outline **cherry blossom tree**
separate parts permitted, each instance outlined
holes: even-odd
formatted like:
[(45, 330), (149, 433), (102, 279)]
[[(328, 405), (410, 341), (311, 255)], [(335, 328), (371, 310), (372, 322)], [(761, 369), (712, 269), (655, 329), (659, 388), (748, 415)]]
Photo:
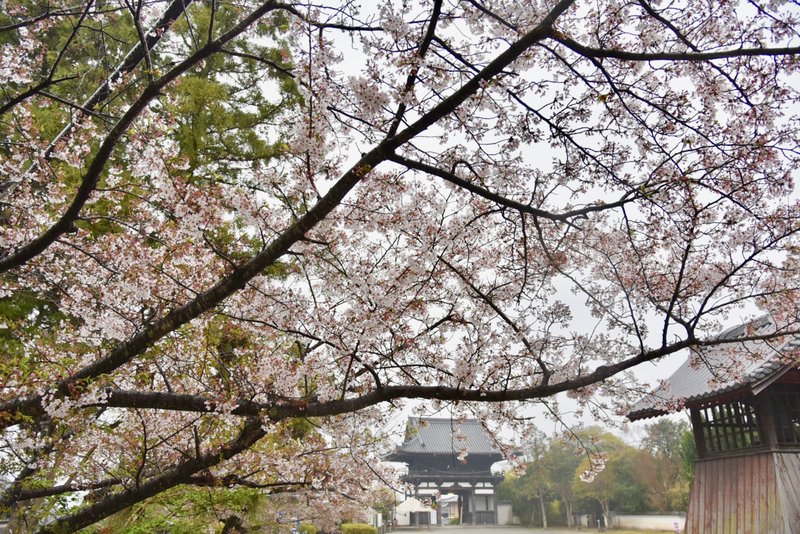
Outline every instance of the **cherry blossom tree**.
[(541, 403), (557, 418), (553, 396), (566, 392), (600, 417), (623, 411), (640, 390), (635, 367), (683, 351), (739, 341), (714, 337), (722, 325), (769, 311), (778, 327), (745, 335), (775, 342), (798, 331), (800, 216), (793, 180), (798, 157), (798, 8), (791, 2), (583, 1), (579, 0), (383, 2), (362, 8), (351, 2), (136, 0), (7, 0), (0, 16), (0, 209), (0, 331), (5, 357), (0, 367), (3, 439), (4, 505), (19, 507), (39, 498), (41, 532), (75, 531), (180, 484), (240, 485), (319, 496), (331, 522), (340, 499), (353, 499), (376, 476), (382, 423), (409, 399), (426, 399), (425, 409), (478, 414), (487, 426), (516, 420), (527, 404)]

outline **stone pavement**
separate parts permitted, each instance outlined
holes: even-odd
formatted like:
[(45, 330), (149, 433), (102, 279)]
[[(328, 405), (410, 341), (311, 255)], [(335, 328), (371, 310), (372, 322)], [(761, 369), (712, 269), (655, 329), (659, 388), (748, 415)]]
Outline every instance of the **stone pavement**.
[(396, 527), (392, 532), (396, 534), (457, 534), (461, 533), (470, 534), (575, 534), (579, 532), (586, 534), (593, 534), (598, 530), (585, 528), (580, 530), (572, 529), (561, 529), (557, 528), (544, 530), (540, 528), (528, 528), (516, 526), (467, 526), (453, 525), (447, 526), (424, 528)]

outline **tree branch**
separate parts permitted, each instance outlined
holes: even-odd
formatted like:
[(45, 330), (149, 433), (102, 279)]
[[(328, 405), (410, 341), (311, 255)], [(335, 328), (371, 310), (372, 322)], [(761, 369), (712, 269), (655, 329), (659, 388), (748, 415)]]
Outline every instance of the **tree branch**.
[[(159, 87), (154, 91), (144, 91), (149, 96), (140, 98), (115, 126), (95, 157), (89, 170), (84, 177), (73, 202), (58, 222), (42, 235), (16, 251), (0, 257), (0, 273), (23, 264), (43, 251), (61, 235), (70, 229), (92, 190), (114, 146), (124, 131), (150, 100), (158, 94)], [(95, 92), (86, 101), (80, 108), (91, 111), (110, 97), (113, 84), (135, 68), (145, 56), (145, 45), (152, 49), (180, 15), (184, 12), (194, 0), (174, 0), (148, 35), (144, 46), (141, 42), (131, 49), (117, 68)], [(44, 154), (45, 160), (49, 160), (57, 144), (71, 131), (75, 124), (71, 120), (51, 142)], [(0, 193), (6, 195), (13, 191), (19, 181), (7, 181)], [(130, 112), (135, 107), (135, 113)]]
[(63, 532), (73, 532), (90, 525), (113, 514), (177, 485), (190, 481), (193, 475), (229, 459), (252, 446), (266, 434), (258, 418), (250, 418), (236, 437), (222, 446), (197, 458), (191, 458), (168, 470), (136, 486), (111, 495), (72, 514), (60, 517), (48, 524), (42, 526), (36, 533), (40, 534), (59, 534)]
[[(167, 334), (216, 306), (281, 257), (310, 230), (335, 209), (344, 198), (375, 166), (389, 159), (395, 150), (453, 111), (478, 90), (483, 82), (497, 75), (529, 48), (552, 33), (552, 25), (556, 17), (570, 6), (575, 0), (560, 0), (543, 22), (510, 46), (459, 89), (410, 126), (394, 136), (386, 139), (360, 158), (358, 162), (345, 173), (317, 203), (275, 239), (261, 252), (210, 288), (186, 304), (171, 311), (130, 339), (116, 347), (111, 353), (59, 383), (55, 388), (56, 398), (69, 394), (71, 384), (90, 380), (119, 368)], [(143, 108), (159, 88), (220, 47), (272, 8), (272, 4), (268, 2), (215, 42), (214, 46), (208, 45), (183, 62), (149, 88), (137, 103)], [(16, 415), (42, 416), (41, 395), (34, 395), (27, 398), (8, 401), (0, 405), (0, 413), (7, 413), (0, 423), (0, 428), (5, 428), (16, 423)], [(96, 157), (89, 171), (96, 181), (115, 144), (109, 140), (114, 136), (118, 139), (122, 133), (119, 128), (123, 122), (130, 123), (139, 111), (132, 107), (103, 144), (106, 159)], [(34, 257), (34, 249), (41, 251), (62, 231), (60, 226), (48, 233), (46, 238), (24, 253), (19, 252), (0, 261), (0, 270), (22, 263), (23, 257)], [(75, 217), (84, 203), (76, 199), (72, 210), (61, 219), (70, 222), (73, 210)], [(85, 180), (81, 187), (87, 197), (94, 185)]]
[[(800, 334), (800, 330), (787, 330), (764, 335), (746, 336), (733, 339), (712, 338), (707, 340), (701, 340), (690, 335), (685, 339), (654, 349), (644, 351), (613, 364), (599, 366), (589, 373), (575, 376), (559, 381), (512, 389), (495, 389), (465, 388), (440, 385), (435, 386), (415, 385), (385, 385), (358, 396), (321, 402), (313, 398), (264, 403), (241, 400), (229, 414), (247, 417), (266, 417), (274, 421), (292, 418), (326, 417), (350, 413), (382, 403), (402, 399), (418, 399), (460, 402), (483, 402), (496, 403), (546, 398), (562, 392), (583, 388), (607, 379), (621, 372), (645, 362), (652, 361), (689, 348), (735, 345), (750, 341), (767, 341)], [(149, 409), (204, 413), (215, 413), (216, 402), (200, 395), (159, 392), (144, 392), (110, 389), (107, 401), (90, 406), (101, 406), (121, 408)]]
[(599, 212), (621, 207), (635, 200), (638, 196), (627, 194), (616, 202), (600, 204), (577, 209), (558, 214), (536, 208), (528, 204), (524, 204), (492, 192), (476, 184), (470, 182), (452, 173), (437, 167), (401, 156), (394, 153), (389, 159), (394, 162), (419, 171), (439, 177), (455, 185), (493, 202), (529, 215), (559, 222), (568, 222), (572, 219), (585, 217), (592, 213)]
[(784, 56), (800, 54), (800, 47), (752, 48), (748, 49), (742, 48), (738, 49), (703, 52), (659, 52), (655, 53), (637, 52), (631, 52), (619, 50), (590, 47), (582, 44), (562, 34), (555, 33), (550, 39), (560, 43), (580, 55), (597, 59), (604, 58), (618, 59), (629, 61), (706, 61), (718, 59), (765, 56)]

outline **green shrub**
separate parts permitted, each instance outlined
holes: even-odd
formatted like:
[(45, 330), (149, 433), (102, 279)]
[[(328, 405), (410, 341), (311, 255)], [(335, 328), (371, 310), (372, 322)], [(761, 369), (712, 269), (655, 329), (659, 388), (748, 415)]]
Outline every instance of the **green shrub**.
[(302, 534), (317, 534), (318, 530), (313, 524), (306, 523), (302, 523), (299, 528), (299, 533)]
[(341, 530), (343, 534), (377, 534), (377, 529), (371, 525), (360, 523), (343, 523), (341, 526)]
[(459, 523), (459, 517), (452, 517), (448, 520), (448, 524), (451, 525), (458, 525)]

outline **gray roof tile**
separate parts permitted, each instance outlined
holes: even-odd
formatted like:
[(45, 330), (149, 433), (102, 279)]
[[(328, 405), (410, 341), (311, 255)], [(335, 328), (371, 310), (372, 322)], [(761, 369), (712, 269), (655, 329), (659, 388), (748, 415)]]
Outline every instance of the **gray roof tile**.
[(398, 448), (395, 454), (403, 453), (458, 454), (465, 446), (468, 454), (489, 454), (500, 455), (499, 451), (495, 449), (478, 420), (474, 419), (467, 419), (462, 422), (445, 418), (409, 418), (409, 424), (412, 429), (408, 434), (406, 441)]
[[(783, 351), (800, 347), (800, 340), (794, 338), (778, 348), (765, 341), (744, 341), (740, 343), (715, 345), (695, 352), (659, 387), (636, 403), (628, 415), (629, 420), (643, 419), (667, 413), (666, 406), (677, 401), (686, 404), (700, 402), (722, 394), (752, 387), (786, 369), (788, 364), (782, 357)], [(763, 316), (751, 323), (740, 325), (726, 330), (717, 337), (721, 340), (733, 340), (747, 336), (764, 335), (776, 327), (770, 316)]]

